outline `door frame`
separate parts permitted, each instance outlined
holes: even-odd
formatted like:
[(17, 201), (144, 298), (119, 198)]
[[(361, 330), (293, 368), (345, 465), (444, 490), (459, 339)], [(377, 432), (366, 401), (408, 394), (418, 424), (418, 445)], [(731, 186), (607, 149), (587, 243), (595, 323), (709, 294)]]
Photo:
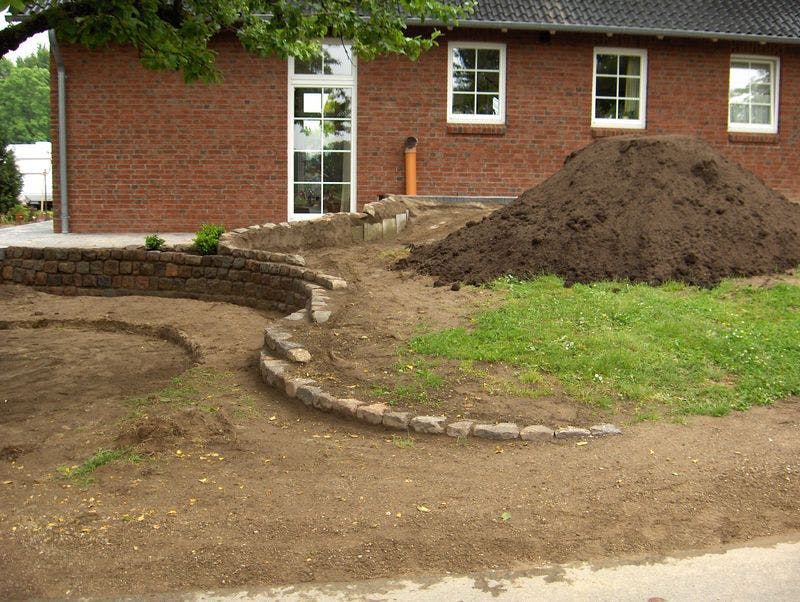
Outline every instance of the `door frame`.
[[(348, 88), (352, 89), (351, 104), (350, 190), (350, 212), (356, 212), (357, 208), (357, 61), (351, 50), (350, 44), (344, 44), (348, 49), (353, 71), (350, 76), (336, 75), (298, 75), (294, 73), (295, 61), (293, 57), (288, 58), (287, 115), (287, 220), (296, 221), (315, 219), (326, 215), (326, 213), (315, 214), (294, 213), (294, 88), (311, 87), (334, 88)], [(325, 39), (320, 42), (324, 45), (343, 45), (341, 41)]]

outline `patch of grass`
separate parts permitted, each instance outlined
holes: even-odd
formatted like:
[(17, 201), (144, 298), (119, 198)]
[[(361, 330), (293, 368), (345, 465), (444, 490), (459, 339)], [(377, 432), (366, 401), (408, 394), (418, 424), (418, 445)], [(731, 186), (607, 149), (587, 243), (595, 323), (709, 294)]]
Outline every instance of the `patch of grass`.
[(417, 336), (409, 346), (414, 353), (471, 361), (503, 362), (519, 368), (521, 382), (538, 382), (543, 378), (554, 378), (568, 395), (599, 407), (614, 409), (623, 404), (649, 408), (640, 420), (661, 414), (674, 415), (701, 414), (718, 416), (800, 393), (800, 346), (797, 335), (800, 330), (800, 287), (783, 283), (761, 289), (726, 280), (714, 289), (701, 289), (671, 282), (658, 287), (616, 282), (604, 282), (565, 288), (559, 278), (547, 276), (524, 282), (505, 278), (493, 284), (506, 295), (502, 306), (476, 313), (471, 329), (458, 328)]
[(413, 437), (409, 436), (403, 436), (395, 434), (392, 437), (392, 444), (396, 447), (401, 448), (408, 448), (413, 447), (415, 441)]
[(419, 356), (411, 357), (400, 352), (400, 359), (395, 367), (395, 371), (401, 382), (390, 388), (384, 385), (375, 384), (370, 387), (370, 394), (375, 397), (381, 398), (389, 405), (419, 405), (432, 406), (438, 403), (435, 392), (445, 386), (445, 379), (435, 371), (435, 364), (430, 359)]
[(138, 463), (147, 460), (145, 456), (135, 453), (128, 448), (111, 450), (101, 449), (96, 452), (79, 465), (75, 465), (71, 466), (61, 465), (56, 468), (56, 472), (63, 478), (73, 480), (81, 484), (89, 484), (92, 480), (90, 475), (96, 470), (102, 466), (119, 460), (123, 460), (134, 463)]
[(226, 375), (209, 368), (199, 367), (193, 367), (180, 375), (172, 378), (167, 386), (158, 392), (142, 397), (127, 398), (126, 403), (134, 408), (134, 412), (141, 411), (144, 407), (159, 404), (167, 404), (181, 406), (195, 406), (209, 413), (219, 412), (220, 406), (209, 402), (228, 392), (231, 387), (230, 378)]

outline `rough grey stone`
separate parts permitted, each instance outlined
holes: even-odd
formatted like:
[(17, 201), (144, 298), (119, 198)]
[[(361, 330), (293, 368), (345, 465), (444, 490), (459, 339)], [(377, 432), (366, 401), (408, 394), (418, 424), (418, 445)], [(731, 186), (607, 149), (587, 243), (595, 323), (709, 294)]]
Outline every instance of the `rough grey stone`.
[(520, 438), (526, 441), (551, 441), (554, 437), (554, 432), (552, 428), (542, 425), (531, 425), (520, 430)]
[(356, 411), (356, 415), (358, 419), (368, 423), (376, 425), (381, 424), (383, 417), (389, 406), (384, 403), (375, 403), (375, 404), (359, 406)]
[(384, 218), (382, 221), (383, 230), (383, 234), (384, 238), (387, 238), (395, 236), (397, 231), (397, 224), (395, 218)]
[(496, 424), (476, 424), (473, 429), (473, 434), (478, 437), (496, 440), (506, 440), (515, 439), (519, 437), (520, 430), (517, 424), (511, 423), (500, 423)]
[(333, 396), (323, 391), (314, 396), (312, 400), (312, 405), (316, 408), (320, 410), (327, 411), (331, 411), (338, 400)]
[(448, 436), (455, 437), (461, 437), (468, 436), (471, 432), (475, 421), (471, 420), (463, 420), (452, 423), (447, 426), (446, 433)]
[(364, 229), (363, 225), (351, 226), (351, 236), (353, 241), (355, 242), (364, 241)]
[(576, 438), (587, 437), (591, 435), (589, 429), (579, 428), (580, 427), (566, 426), (568, 427), (563, 427), (556, 430), (554, 435), (556, 439), (561, 439)]
[(295, 312), (284, 317), (284, 319), (292, 321), (301, 321), (306, 319), (307, 315), (305, 309), (302, 309)]
[(383, 230), (382, 223), (371, 223), (365, 222), (363, 225), (363, 240), (368, 241), (379, 239), (383, 238)]
[(396, 229), (398, 233), (404, 230), (407, 224), (407, 213), (402, 213), (395, 216), (396, 222)]
[(286, 358), (294, 362), (304, 364), (311, 361), (311, 356), (310, 352), (305, 349), (301, 348), (294, 348), (286, 351)]
[(315, 398), (323, 392), (321, 388), (309, 384), (305, 384), (297, 387), (296, 397), (302, 401), (306, 406), (313, 406)]
[(385, 427), (403, 430), (407, 429), (413, 416), (412, 412), (385, 412), (382, 421)]
[(332, 315), (332, 311), (312, 311), (312, 320), (316, 323), (322, 324), (328, 321)]
[(303, 386), (311, 384), (315, 382), (313, 379), (303, 378), (295, 378), (293, 379), (286, 379), (285, 384), (285, 391), (288, 396), (293, 398), (297, 396), (298, 389)]
[(620, 428), (613, 424), (607, 423), (602, 424), (594, 425), (589, 428), (590, 432), (592, 436), (620, 435), (623, 433)]
[(344, 399), (337, 399), (333, 405), (331, 410), (348, 417), (356, 418), (358, 408), (366, 404), (359, 400), (351, 398)]
[(284, 361), (273, 358), (266, 354), (262, 353), (260, 361), (260, 370), (262, 378), (269, 386), (283, 386), (284, 379), (284, 375), (288, 368), (288, 364)]
[(447, 420), (445, 416), (415, 416), (410, 422), (410, 427), (416, 432), (428, 434), (439, 434), (444, 432)]

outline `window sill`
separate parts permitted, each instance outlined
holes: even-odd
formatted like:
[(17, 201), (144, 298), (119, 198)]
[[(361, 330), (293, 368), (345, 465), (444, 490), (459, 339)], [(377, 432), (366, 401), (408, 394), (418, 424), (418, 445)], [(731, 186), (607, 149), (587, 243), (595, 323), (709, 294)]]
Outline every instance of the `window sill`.
[(756, 144), (778, 144), (780, 140), (778, 133), (758, 133), (736, 132), (728, 132), (728, 141), (731, 143)]
[(464, 135), (477, 135), (500, 136), (505, 136), (507, 127), (505, 124), (477, 124), (447, 123), (447, 134)]
[(596, 127), (591, 127), (591, 136), (594, 138), (600, 138), (616, 136), (644, 134), (646, 132), (646, 128), (603, 128), (594, 126)]

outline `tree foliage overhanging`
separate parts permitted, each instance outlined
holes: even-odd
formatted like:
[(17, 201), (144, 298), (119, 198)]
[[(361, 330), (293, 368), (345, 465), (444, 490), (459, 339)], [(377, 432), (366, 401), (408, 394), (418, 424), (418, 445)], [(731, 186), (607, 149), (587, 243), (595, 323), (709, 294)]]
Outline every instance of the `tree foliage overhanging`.
[(35, 54), (16, 59), (16, 64), (4, 58), (0, 59), (0, 138), (12, 144), (46, 141), (50, 139), (50, 95), (49, 50), (40, 46)]
[(357, 56), (367, 59), (383, 54), (398, 53), (414, 59), (432, 46), (439, 32), (434, 29), (425, 34), (411, 35), (406, 28), (408, 19), (444, 25), (452, 24), (472, 10), (474, 0), (453, 1), (447, 0), (62, 0), (31, 11), (27, 10), (25, 0), (0, 0), (0, 9), (7, 8), (16, 20), (0, 33), (0, 55), (17, 48), (20, 43), (35, 33), (54, 29), (61, 40), (95, 48), (117, 43), (136, 47), (143, 65), (150, 68), (181, 71), (186, 81), (218, 79), (219, 74), (214, 65), (214, 52), (208, 45), (213, 36), (224, 31), (234, 31), (246, 49), (262, 56), (297, 57), (306, 60), (319, 52), (319, 40), (326, 37), (348, 40)]

